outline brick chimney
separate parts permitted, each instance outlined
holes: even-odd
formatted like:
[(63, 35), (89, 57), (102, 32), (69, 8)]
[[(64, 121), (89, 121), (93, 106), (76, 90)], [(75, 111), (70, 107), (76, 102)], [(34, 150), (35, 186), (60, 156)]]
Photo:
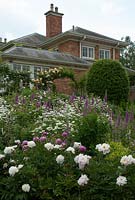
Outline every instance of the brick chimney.
[(52, 3), (50, 6), (50, 11), (49, 11), (45, 13), (46, 17), (46, 37), (50, 38), (51, 37), (55, 36), (61, 33), (62, 33), (62, 18), (63, 14), (58, 12), (58, 6), (57, 8), (56, 6), (54, 11), (54, 6)]

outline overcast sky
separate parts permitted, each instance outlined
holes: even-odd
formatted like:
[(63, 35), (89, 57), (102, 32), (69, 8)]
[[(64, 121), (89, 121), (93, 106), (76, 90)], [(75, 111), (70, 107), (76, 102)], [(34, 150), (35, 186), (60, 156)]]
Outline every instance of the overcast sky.
[(59, 12), (64, 13), (63, 20), (63, 32), (72, 28), (73, 25), (81, 27), (108, 36), (112, 37), (116, 39), (121, 39), (121, 37), (129, 35), (134, 42), (135, 40), (135, 0), (0, 0), (0, 37), (5, 38), (9, 41), (9, 40), (17, 38), (35, 32), (45, 35), (46, 30), (45, 29), (46, 26), (44, 13), (50, 9), (50, 4), (53, 3), (54, 5), (59, 7)]

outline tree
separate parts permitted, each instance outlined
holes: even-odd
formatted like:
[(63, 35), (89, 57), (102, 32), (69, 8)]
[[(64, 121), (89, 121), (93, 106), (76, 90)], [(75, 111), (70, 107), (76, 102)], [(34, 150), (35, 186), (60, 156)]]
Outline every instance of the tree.
[(107, 99), (112, 102), (118, 104), (122, 102), (120, 101), (126, 101), (128, 100), (129, 86), (129, 79), (127, 75), (126, 71), (122, 66), (120, 62), (112, 60), (97, 60), (92, 66), (88, 73), (87, 80), (86, 89), (88, 94), (92, 93), (97, 96), (100, 96), (101, 98), (105, 98), (104, 97), (107, 92)]
[(128, 43), (128, 46), (124, 48), (121, 50), (120, 61), (124, 67), (130, 68), (131, 69), (135, 69), (135, 42), (132, 42), (130, 37), (128, 36), (124, 37), (126, 38), (122, 38), (122, 40)]

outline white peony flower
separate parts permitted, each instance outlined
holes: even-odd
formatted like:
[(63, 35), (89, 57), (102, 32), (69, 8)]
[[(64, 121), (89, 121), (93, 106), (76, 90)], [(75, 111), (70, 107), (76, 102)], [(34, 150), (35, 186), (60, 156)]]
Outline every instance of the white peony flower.
[(68, 152), (73, 152), (71, 153), (75, 154), (75, 149), (73, 147), (69, 147), (65, 150)]
[(58, 149), (61, 150), (62, 149), (62, 145), (54, 145), (54, 149)]
[(16, 140), (14, 141), (16, 144), (20, 144), (22, 142), (20, 140)]
[(4, 158), (6, 156), (4, 154), (0, 154), (0, 160)]
[(80, 186), (83, 186), (88, 183), (89, 179), (87, 176), (88, 175), (83, 174), (85, 175), (81, 175), (81, 177), (77, 180), (79, 181), (77, 181)]
[(64, 160), (64, 156), (62, 155), (58, 155), (56, 159), (56, 162), (59, 164), (63, 164)]
[(33, 141), (28, 141), (27, 146), (28, 144), (28, 147), (32, 148), (36, 146), (36, 143)]
[(18, 169), (24, 168), (22, 167), (25, 165), (20, 164), (18, 165)]
[(96, 149), (100, 152), (102, 152), (104, 155), (110, 152), (110, 145), (105, 143), (101, 144), (96, 145)]
[(89, 163), (90, 158), (91, 160), (91, 156), (80, 154), (74, 158), (74, 160), (78, 165), (79, 163), (79, 169), (83, 170), (86, 164), (87, 166)]
[(100, 152), (102, 152), (102, 145), (101, 144), (97, 144), (96, 147), (96, 149)]
[(28, 184), (23, 184), (22, 186), (22, 190), (25, 192), (29, 192), (30, 190), (30, 185)]
[(4, 152), (6, 154), (11, 154), (15, 149), (12, 147), (5, 147)]
[(76, 149), (78, 149), (81, 145), (82, 144), (78, 142), (74, 142), (73, 148), (74, 147)]
[(122, 176), (119, 176), (117, 179), (116, 184), (120, 186), (124, 186), (123, 185), (127, 184), (127, 181), (126, 177)]
[(9, 168), (9, 172), (10, 176), (14, 176), (15, 174), (19, 172), (19, 170), (16, 166), (12, 166)]
[(47, 143), (43, 146), (48, 150), (51, 151), (53, 148), (54, 150), (54, 145), (51, 143)]
[(135, 159), (131, 156), (133, 155), (128, 155), (127, 157), (126, 155), (122, 157), (120, 161), (121, 164), (127, 166), (133, 164), (134, 164)]

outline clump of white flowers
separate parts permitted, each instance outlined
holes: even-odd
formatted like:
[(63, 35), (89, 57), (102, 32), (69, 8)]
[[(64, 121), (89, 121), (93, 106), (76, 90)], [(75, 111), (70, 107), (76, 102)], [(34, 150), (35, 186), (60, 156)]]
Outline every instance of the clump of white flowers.
[(6, 154), (10, 154), (15, 151), (15, 146), (10, 146), (12, 147), (5, 147), (4, 152)]
[(43, 146), (49, 151), (50, 151), (54, 149), (54, 145), (51, 143), (47, 143)]
[(74, 142), (73, 148), (74, 146), (75, 149), (79, 149), (79, 148), (81, 145), (81, 143), (79, 142)]
[(126, 184), (127, 184), (127, 178), (123, 176), (119, 176), (117, 179), (116, 184), (120, 186), (122, 186)]
[(126, 155), (122, 157), (120, 161), (121, 164), (127, 166), (133, 164), (135, 164), (135, 158), (132, 157), (132, 155), (128, 155), (127, 157)]
[(22, 190), (25, 192), (29, 192), (30, 190), (30, 185), (28, 184), (23, 184), (22, 186)]
[(73, 152), (71, 153), (75, 154), (75, 149), (73, 147), (69, 147), (65, 150), (68, 152)]
[(4, 154), (0, 154), (0, 160), (4, 158), (6, 156)]
[(79, 169), (83, 170), (86, 164), (87, 166), (89, 163), (90, 158), (91, 160), (91, 156), (80, 154), (74, 158), (75, 163), (79, 164)]
[(83, 186), (87, 184), (89, 180), (90, 179), (86, 176), (88, 175), (83, 174), (85, 175), (81, 175), (81, 177), (77, 180), (79, 181), (77, 181), (80, 186)]
[(18, 169), (24, 168), (22, 167), (25, 165), (20, 164), (18, 165)]
[(14, 166), (12, 166), (9, 168), (9, 172), (10, 176), (14, 176), (15, 174), (19, 172), (19, 171), (18, 167)]
[(63, 164), (64, 160), (64, 156), (62, 155), (58, 155), (56, 159), (56, 162), (59, 164)]
[(28, 141), (27, 146), (30, 148), (32, 148), (36, 146), (36, 143), (33, 141)]
[(104, 155), (109, 153), (110, 151), (110, 145), (105, 143), (101, 144), (97, 144), (96, 146), (96, 148), (100, 153), (101, 151)]

